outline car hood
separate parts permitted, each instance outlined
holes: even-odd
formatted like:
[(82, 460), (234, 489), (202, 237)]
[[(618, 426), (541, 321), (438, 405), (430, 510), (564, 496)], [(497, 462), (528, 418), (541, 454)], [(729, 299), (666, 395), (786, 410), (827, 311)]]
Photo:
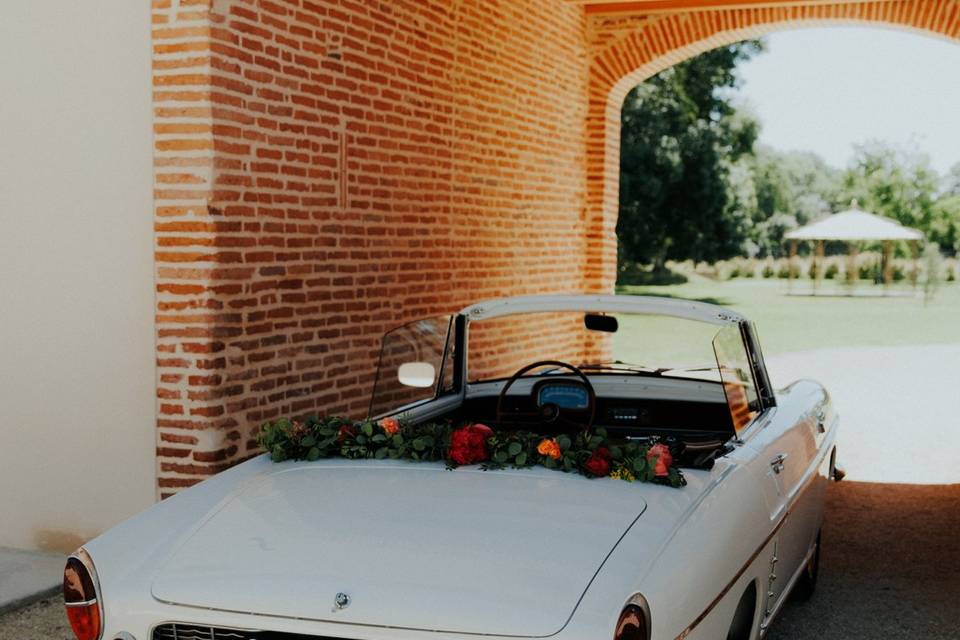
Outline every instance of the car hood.
[[(445, 470), (441, 465), (382, 462), (323, 461), (316, 463), (285, 463), (254, 479), (207, 516), (158, 569), (151, 588), (155, 599), (174, 604), (256, 614), (398, 628), (531, 637), (551, 635), (564, 627), (589, 584), (614, 547), (647, 507), (638, 485), (607, 479), (597, 480), (540, 469), (516, 471)], [(344, 609), (334, 606), (337, 593), (349, 594), (351, 601)]]

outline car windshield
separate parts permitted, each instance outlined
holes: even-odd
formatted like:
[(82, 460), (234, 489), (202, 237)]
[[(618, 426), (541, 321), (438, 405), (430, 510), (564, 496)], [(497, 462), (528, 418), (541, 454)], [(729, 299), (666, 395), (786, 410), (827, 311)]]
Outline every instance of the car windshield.
[[(472, 383), (506, 378), (528, 363), (544, 360), (558, 360), (578, 366), (589, 374), (625, 374), (685, 377), (719, 381), (718, 368), (712, 343), (720, 328), (709, 323), (656, 315), (620, 313), (598, 315), (581, 312), (519, 313), (470, 323), (467, 382)], [(570, 373), (564, 369), (546, 367), (533, 374)]]

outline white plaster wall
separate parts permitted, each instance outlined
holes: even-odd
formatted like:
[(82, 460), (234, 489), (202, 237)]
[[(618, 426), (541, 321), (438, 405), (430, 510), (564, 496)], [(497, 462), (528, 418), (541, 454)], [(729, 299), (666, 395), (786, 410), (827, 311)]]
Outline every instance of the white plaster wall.
[(152, 160), (150, 2), (144, 0), (55, 0), (40, 2), (3, 2), (0, 8), (0, 546), (67, 550), (155, 501), (155, 383), (153, 309)]

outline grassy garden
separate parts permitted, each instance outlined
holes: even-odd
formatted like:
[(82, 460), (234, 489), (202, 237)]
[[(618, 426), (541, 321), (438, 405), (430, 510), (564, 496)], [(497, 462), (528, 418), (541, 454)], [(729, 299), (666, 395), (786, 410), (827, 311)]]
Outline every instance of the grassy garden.
[[(919, 285), (915, 296), (868, 297), (812, 296), (789, 295), (786, 280), (772, 279), (742, 278), (720, 281), (691, 273), (685, 283), (661, 286), (618, 285), (617, 292), (623, 294), (666, 296), (721, 304), (742, 313), (756, 323), (766, 355), (831, 347), (912, 345), (960, 342), (960, 286), (952, 283), (941, 285), (932, 298), (925, 298)], [(842, 292), (843, 283), (827, 281), (821, 285), (820, 293)], [(858, 290), (877, 293), (882, 287), (860, 283)], [(904, 294), (911, 292), (909, 284), (901, 283), (892, 290)], [(809, 290), (810, 281), (795, 282), (795, 291)]]

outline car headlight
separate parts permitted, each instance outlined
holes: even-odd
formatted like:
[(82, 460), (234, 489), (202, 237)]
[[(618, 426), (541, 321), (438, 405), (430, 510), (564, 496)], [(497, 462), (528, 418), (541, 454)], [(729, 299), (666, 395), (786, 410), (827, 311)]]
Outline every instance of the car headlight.
[(631, 598), (623, 609), (617, 623), (614, 633), (614, 640), (649, 640), (650, 622), (646, 602), (639, 594)]
[(73, 631), (78, 640), (99, 640), (102, 633), (102, 608), (99, 597), (99, 587), (94, 566), (88, 553), (82, 548), (69, 557), (64, 570), (63, 593), (67, 616)]

